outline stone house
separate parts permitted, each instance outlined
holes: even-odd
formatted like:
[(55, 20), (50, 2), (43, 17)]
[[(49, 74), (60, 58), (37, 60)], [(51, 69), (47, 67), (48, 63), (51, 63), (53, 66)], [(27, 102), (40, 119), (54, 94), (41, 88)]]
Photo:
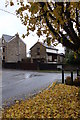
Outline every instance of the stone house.
[(0, 67), (2, 64), (2, 46), (1, 37), (0, 40)]
[(3, 62), (7, 63), (11, 62), (9, 63), (14, 62), (15, 63), (21, 61), (22, 61), (22, 58), (23, 60), (26, 56), (26, 45), (19, 36), (20, 35), (16, 34), (14, 36), (4, 35), (3, 33), (2, 38), (2, 58)]
[(58, 54), (58, 49), (57, 49), (52, 46), (47, 46), (46, 44), (39, 42), (37, 42), (37, 43), (33, 45), (30, 49), (31, 53), (31, 63), (32, 63), (36, 62), (34, 63), (38, 62), (49, 63), (62, 63), (64, 59), (64, 55), (62, 54)]

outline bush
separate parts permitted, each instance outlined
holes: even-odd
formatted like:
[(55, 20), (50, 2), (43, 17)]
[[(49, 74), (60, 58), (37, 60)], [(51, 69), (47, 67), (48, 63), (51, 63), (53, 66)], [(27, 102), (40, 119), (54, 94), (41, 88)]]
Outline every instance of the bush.
[(69, 76), (67, 76), (65, 80), (65, 84), (67, 85), (71, 85), (80, 86), (80, 77), (79, 76), (74, 79), (73, 84), (71, 81), (71, 77)]
[(71, 79), (70, 75), (69, 77), (68, 75), (65, 80), (66, 85), (71, 85), (72, 84)]
[(79, 76), (76, 78), (75, 79), (73, 82), (74, 85), (76, 86), (80, 86), (80, 77)]
[(27, 58), (22, 59), (22, 63), (31, 63), (31, 58), (27, 57)]

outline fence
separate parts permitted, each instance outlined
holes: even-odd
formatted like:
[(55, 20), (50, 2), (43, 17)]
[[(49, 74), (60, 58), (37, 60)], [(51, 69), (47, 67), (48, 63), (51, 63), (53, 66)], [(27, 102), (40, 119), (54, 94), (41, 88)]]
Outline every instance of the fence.
[(53, 64), (49, 63), (51, 64), (47, 63), (3, 63), (2, 67), (3, 65), (3, 68), (18, 69), (29, 70), (57, 70), (62, 69), (63, 65), (64, 64)]
[(37, 70), (37, 69), (40, 70), (58, 70), (63, 68), (63, 69), (67, 71), (68, 69), (68, 71), (75, 70), (79, 67), (77, 66), (72, 66), (64, 64), (60, 64), (54, 63), (56, 64), (52, 63), (30, 63), (21, 62), (17, 63), (3, 63), (2, 66), (3, 68), (7, 68), (18, 69), (22, 69), (29, 70), (27, 69), (34, 70), (32, 69)]
[(12, 69), (16, 69), (29, 70), (37, 70), (37, 65), (32, 63), (26, 63), (28, 64), (24, 63), (3, 63), (2, 66), (4, 68)]
[(30, 70), (58, 70), (63, 68), (63, 64), (58, 64), (44, 63), (3, 63), (2, 67), (5, 68), (13, 69), (17, 69)]

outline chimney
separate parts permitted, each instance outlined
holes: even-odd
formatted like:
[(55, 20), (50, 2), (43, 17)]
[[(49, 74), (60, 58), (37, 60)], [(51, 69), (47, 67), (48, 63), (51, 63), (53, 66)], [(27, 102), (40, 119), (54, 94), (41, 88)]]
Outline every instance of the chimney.
[(19, 34), (17, 33), (14, 35), (18, 38), (19, 38)]

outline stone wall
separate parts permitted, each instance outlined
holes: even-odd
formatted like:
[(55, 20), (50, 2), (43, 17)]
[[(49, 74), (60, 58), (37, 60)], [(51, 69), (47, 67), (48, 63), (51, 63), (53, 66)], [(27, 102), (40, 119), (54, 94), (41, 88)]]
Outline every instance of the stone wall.
[(3, 56), (5, 56), (5, 62), (16, 62), (20, 61), (24, 58), (26, 57), (26, 46), (24, 42), (18, 37), (15, 37), (14, 39), (9, 42), (8, 42), (4, 44), (5, 46), (5, 53), (4, 51)]

